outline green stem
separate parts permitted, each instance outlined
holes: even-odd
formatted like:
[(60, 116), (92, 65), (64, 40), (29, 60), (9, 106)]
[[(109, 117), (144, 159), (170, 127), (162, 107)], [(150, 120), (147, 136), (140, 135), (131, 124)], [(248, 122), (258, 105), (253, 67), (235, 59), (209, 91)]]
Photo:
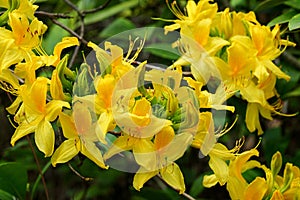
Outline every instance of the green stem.
[(48, 169), (51, 165), (51, 159), (44, 167), (39, 175), (36, 180), (32, 188), (31, 197), (31, 199), (35, 199), (33, 198), (38, 185), (43, 176), (43, 175)]

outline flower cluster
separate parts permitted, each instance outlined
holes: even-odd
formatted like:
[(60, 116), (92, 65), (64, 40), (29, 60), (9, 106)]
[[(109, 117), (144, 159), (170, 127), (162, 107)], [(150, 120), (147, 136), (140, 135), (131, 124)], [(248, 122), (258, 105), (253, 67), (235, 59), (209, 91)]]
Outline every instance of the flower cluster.
[[(206, 84), (212, 76), (221, 80), (228, 95), (235, 95), (248, 102), (246, 114), (246, 125), (250, 132), (258, 131), (258, 135), (263, 133), (259, 119), (259, 115), (270, 120), (272, 119), (272, 114), (282, 114), (277, 110), (281, 108), (281, 102), (275, 88), (277, 78), (288, 80), (291, 78), (272, 62), (284, 51), (287, 46), (293, 46), (296, 44), (280, 38), (280, 28), (277, 24), (271, 31), (271, 28), (260, 24), (257, 20), (254, 12), (244, 13), (229, 12), (228, 8), (218, 13), (218, 7), (216, 3), (212, 3), (208, 0), (202, 0), (197, 4), (193, 1), (188, 1), (186, 7), (187, 16), (180, 11), (174, 1), (169, 7), (178, 19), (174, 20), (174, 24), (165, 27), (166, 32), (173, 31), (180, 28), (181, 39), (179, 45), (183, 50), (183, 55), (178, 61), (174, 63), (174, 66), (190, 65), (191, 71), (196, 81)], [(274, 97), (279, 100), (272, 104), (268, 100)]]
[[(80, 44), (75, 37), (66, 37), (54, 47), (53, 55), (47, 55), (41, 45), (41, 38), (48, 27), (33, 15), (37, 7), (27, 0), (1, 1), (0, 6), (7, 10), (0, 17), (0, 42), (3, 48), (0, 54), (0, 81), (2, 89), (17, 97), (7, 111), (15, 117), (16, 129), (11, 139), (12, 146), (24, 136), (33, 133), (37, 147), (47, 157), (51, 157), (52, 166), (68, 162), (78, 154), (82, 154), (103, 169), (108, 169), (115, 159), (124, 160), (136, 168), (133, 183), (135, 189), (140, 190), (147, 181), (157, 175), (181, 194), (185, 191), (184, 177), (176, 161), (181, 158), (190, 146), (199, 150), (202, 156), (210, 156), (209, 165), (214, 174), (204, 177), (204, 186), (210, 187), (218, 183), (222, 185), (226, 184), (232, 199), (267, 198), (278, 199), (282, 197), (299, 198), (300, 169), (288, 163), (285, 168), (283, 177), (278, 175), (282, 164), (281, 156), (278, 152), (273, 157), (270, 169), (256, 161), (248, 161), (251, 156), (259, 156), (256, 148), (243, 152), (238, 152), (245, 139), (238, 140), (235, 146), (231, 150), (217, 140), (232, 128), (216, 127), (211, 109), (235, 112), (234, 106), (223, 105), (226, 100), (235, 95), (247, 101), (246, 125), (251, 132), (258, 130), (258, 134), (262, 134), (259, 118), (259, 114), (268, 119), (272, 119), (272, 113), (278, 113), (278, 105), (271, 104), (268, 100), (273, 97), (278, 97), (275, 87), (276, 78), (290, 79), (283, 71), (272, 62), (286, 47), (294, 44), (286, 40), (280, 39), (279, 26), (275, 26), (272, 30), (268, 27), (261, 25), (256, 19), (254, 13), (235, 13), (228, 10), (218, 12), (217, 4), (206, 0), (200, 0), (198, 4), (193, 1), (188, 1), (185, 16), (178, 8), (175, 2), (168, 6), (179, 19), (173, 20), (174, 24), (165, 27), (166, 33), (180, 28), (181, 39), (175, 45), (181, 50), (182, 56), (169, 68), (162, 70), (155, 69), (146, 70), (147, 60), (136, 66), (135, 61), (143, 46), (143, 40), (132, 57), (136, 42), (130, 41), (130, 49), (125, 57), (122, 47), (105, 41), (103, 49), (90, 41), (87, 46), (92, 49), (96, 57), (95, 66), (84, 62), (79, 70), (73, 71), (68, 68), (68, 55), (61, 58), (62, 49)], [(266, 178), (258, 177), (249, 184), (243, 177), (241, 173), (254, 167), (262, 169), (266, 173)], [(212, 78), (218, 79), (220, 83), (213, 94), (205, 87)], [(181, 68), (186, 65), (190, 66), (192, 77), (184, 77)], [(46, 76), (38, 73), (41, 68), (51, 71), (51, 76)]]

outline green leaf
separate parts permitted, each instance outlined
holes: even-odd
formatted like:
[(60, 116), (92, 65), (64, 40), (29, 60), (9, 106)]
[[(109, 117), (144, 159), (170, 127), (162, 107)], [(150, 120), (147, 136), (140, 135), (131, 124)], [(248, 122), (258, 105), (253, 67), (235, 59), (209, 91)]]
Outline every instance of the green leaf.
[(282, 4), (285, 3), (286, 0), (268, 0), (264, 1), (257, 5), (254, 10), (256, 12), (264, 11), (268, 9), (274, 8), (274, 7)]
[(0, 165), (0, 189), (4, 191), (9, 194), (11, 194), (15, 196), (20, 199), (25, 199), (26, 191), (27, 177), (27, 173), (25, 168), (21, 164), (13, 163), (3, 163), (1, 164)]
[(129, 9), (138, 5), (139, 4), (139, 0), (128, 0), (114, 6), (106, 8), (106, 9), (100, 11), (93, 14), (88, 15), (85, 19), (85, 24), (91, 24), (97, 22), (99, 22), (105, 19), (115, 15), (127, 9)]
[(292, 91), (284, 95), (283, 98), (286, 99), (284, 98), (296, 97), (300, 96), (300, 86), (298, 87)]
[[(62, 38), (70, 35), (69, 32), (68, 32), (62, 28), (56, 25), (53, 25), (52, 27), (51, 25), (47, 31), (46, 37), (43, 38), (42, 45), (44, 49), (48, 54), (52, 54), (54, 48), (56, 44), (62, 40)], [(72, 21), (69, 19), (58, 19), (58, 21), (71, 29), (72, 29), (70, 21)]]
[(273, 128), (266, 130), (263, 136), (262, 141), (264, 153), (266, 160), (267, 163), (271, 163), (272, 157), (274, 153), (278, 151), (284, 154), (285, 151), (289, 144), (289, 138), (285, 135), (282, 134), (282, 128), (280, 127), (275, 127), (277, 128)]
[(192, 185), (189, 193), (190, 195), (195, 197), (199, 195), (204, 189), (203, 182), (203, 178), (205, 174), (203, 174), (200, 176), (195, 180), (194, 181)]
[(291, 7), (296, 9), (300, 9), (300, 0), (288, 0), (290, 1), (285, 1), (285, 4)]
[(230, 3), (231, 7), (235, 8), (241, 6), (247, 6), (247, 2), (243, 0), (231, 0)]
[(300, 28), (300, 13), (291, 18), (291, 20), (289, 22), (288, 26), (290, 31)]
[(114, 21), (108, 26), (100, 33), (100, 37), (102, 37), (107, 38), (122, 32), (128, 30), (136, 28), (134, 24), (129, 20), (124, 18), (118, 18)]
[(286, 12), (270, 21), (268, 24), (268, 26), (273, 26), (277, 24), (281, 24), (289, 22), (291, 18), (297, 14), (298, 13), (294, 10), (290, 10)]
[(148, 45), (142, 49), (147, 52), (149, 52), (154, 55), (163, 58), (173, 60), (177, 60), (180, 56), (179, 51), (178, 53), (177, 49), (172, 48), (171, 44), (169, 43), (156, 43)]
[(12, 195), (11, 194), (4, 191), (0, 189), (0, 199), (3, 200), (9, 200), (16, 199), (16, 197)]

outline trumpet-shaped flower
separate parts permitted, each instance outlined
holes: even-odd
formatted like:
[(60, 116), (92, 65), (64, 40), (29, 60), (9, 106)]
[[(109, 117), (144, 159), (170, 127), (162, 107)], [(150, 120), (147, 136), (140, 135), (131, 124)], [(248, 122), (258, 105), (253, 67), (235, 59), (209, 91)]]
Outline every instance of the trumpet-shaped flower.
[(73, 113), (72, 117), (62, 112), (59, 116), (59, 118), (64, 135), (67, 139), (57, 148), (52, 157), (51, 160), (53, 166), (56, 166), (57, 163), (63, 163), (67, 162), (77, 155), (80, 152), (95, 163), (102, 168), (107, 169), (107, 167), (104, 163), (101, 152), (96, 145), (97, 140), (98, 141), (97, 137), (95, 133), (97, 124), (95, 121), (93, 124), (89, 108), (81, 102), (77, 102), (73, 107)]
[(10, 60), (8, 65), (2, 66), (2, 68), (6, 68), (13, 64), (20, 62), (24, 59), (28, 61), (33, 53), (32, 50), (36, 48), (40, 45), (40, 36), (43, 35), (47, 28), (48, 27), (36, 18), (34, 18), (30, 23), (26, 15), (15, 10), (9, 13), (9, 24), (11, 28), (11, 31), (6, 29), (3, 27), (0, 28), (0, 40), (13, 40), (14, 44), (10, 50), (7, 55)]
[[(203, 183), (205, 187), (212, 187), (219, 182), (222, 186), (227, 182), (227, 189), (232, 199), (244, 199), (244, 193), (248, 185), (246, 181), (242, 175), (243, 172), (249, 169), (260, 166), (260, 163), (256, 161), (247, 161), (253, 156), (258, 156), (258, 152), (256, 149), (252, 149), (244, 152), (233, 157), (229, 154), (228, 160), (230, 160), (229, 165), (221, 159), (210, 158), (214, 160), (210, 164), (211, 167), (215, 167), (215, 174), (209, 175), (204, 176)], [(224, 147), (215, 149), (218, 151), (224, 148)], [(226, 154), (222, 155), (226, 157)]]
[(46, 101), (48, 79), (39, 76), (29, 89), (26, 84), (20, 87), (20, 95), (23, 101), (23, 103), (15, 117), (15, 119), (19, 125), (15, 131), (11, 139), (11, 144), (14, 145), (16, 141), (25, 136), (35, 131), (35, 141), (38, 148), (41, 151), (47, 156), (51, 156), (54, 150), (55, 135), (51, 124), (57, 117), (61, 111), (63, 107), (69, 108), (70, 107), (69, 103), (63, 101), (57, 100), (53, 100), (47, 103)]

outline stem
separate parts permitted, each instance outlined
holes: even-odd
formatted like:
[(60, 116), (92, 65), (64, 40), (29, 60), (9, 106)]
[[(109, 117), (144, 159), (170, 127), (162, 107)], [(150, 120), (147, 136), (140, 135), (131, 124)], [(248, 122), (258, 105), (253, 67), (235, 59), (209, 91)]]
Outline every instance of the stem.
[(65, 25), (55, 19), (52, 19), (52, 22), (57, 25), (69, 32), (70, 34), (76, 37), (83, 43), (84, 43), (86, 46), (87, 42), (84, 38), (79, 37), (81, 36), (79, 35), (74, 31)]
[(39, 173), (40, 178), (41, 177), (45, 193), (46, 197), (47, 200), (51, 199), (49, 197), (47, 186), (44, 178), (43, 173), (41, 169), (39, 161), (33, 146), (31, 142), (30, 138), (27, 134), (26, 138), (30, 146), (30, 148), (33, 154)]
[(78, 176), (85, 181), (90, 181), (94, 179), (92, 178), (82, 176), (79, 172), (74, 169), (70, 163), (68, 163), (68, 167)]
[[(34, 184), (32, 188), (31, 197), (32, 200), (34, 197), (35, 192), (38, 185), (42, 177), (40, 173)], [(51, 165), (51, 161), (49, 161), (44, 167), (42, 171), (42, 175), (46, 172)]]

